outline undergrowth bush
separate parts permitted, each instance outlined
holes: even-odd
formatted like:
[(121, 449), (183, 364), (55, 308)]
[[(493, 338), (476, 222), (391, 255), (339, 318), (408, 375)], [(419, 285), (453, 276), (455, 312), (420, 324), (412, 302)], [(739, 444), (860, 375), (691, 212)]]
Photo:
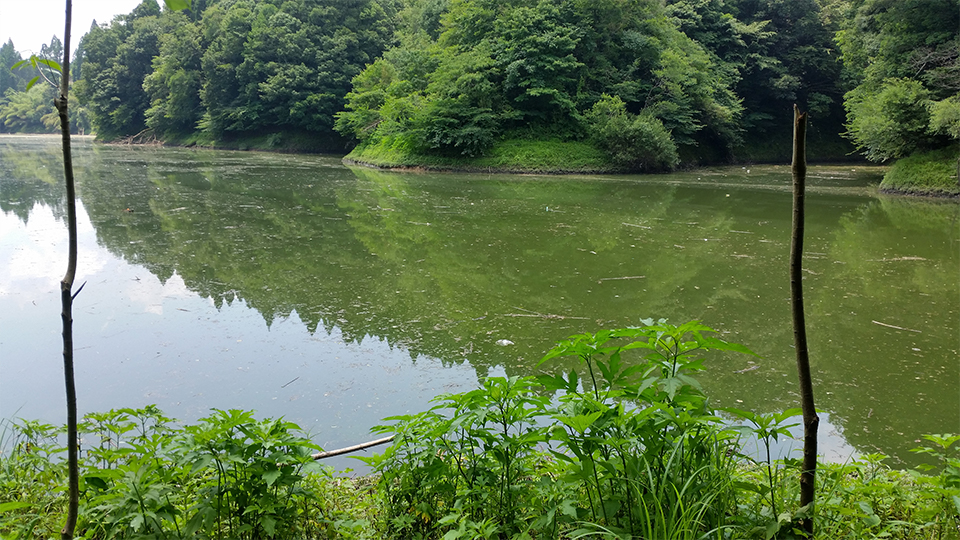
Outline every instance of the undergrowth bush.
[[(295, 538), (510, 539), (588, 538), (666, 540), (800, 538), (796, 520), (813, 515), (817, 539), (957, 539), (960, 528), (960, 435), (927, 435), (921, 452), (934, 459), (926, 471), (894, 471), (883, 464), (885, 456), (873, 453), (847, 463), (818, 465), (817, 498), (812, 508), (799, 508), (799, 459), (771, 459), (771, 442), (789, 434), (796, 411), (762, 414), (732, 409), (714, 411), (694, 376), (704, 369), (704, 351), (752, 352), (709, 335), (713, 331), (697, 322), (674, 326), (660, 320), (640, 327), (579, 334), (559, 343), (541, 361), (542, 366), (559, 357), (575, 356), (580, 368), (534, 377), (488, 377), (477, 390), (436, 397), (432, 408), (419, 414), (394, 417), (375, 431), (396, 434), (393, 446), (367, 460), (375, 474), (359, 478), (334, 477), (310, 457), (317, 447), (301, 435), (297, 425), (277, 419), (256, 420), (251, 411), (216, 411), (193, 426), (179, 427), (154, 406), (86, 415), (82, 425), (81, 514), (77, 538), (178, 538), (227, 539)], [(66, 502), (63, 429), (33, 421), (17, 420), (0, 424), (0, 539), (57, 537)], [(755, 438), (766, 451), (760, 457), (741, 454), (740, 443), (744, 435)]]
[[(123, 409), (85, 415), (81, 428), (81, 510), (77, 536), (85, 538), (219, 538), (242, 539), (281, 538), (316, 538), (336, 524), (324, 511), (322, 495), (317, 488), (328, 484), (330, 475), (312, 460), (311, 452), (319, 448), (301, 435), (297, 425), (277, 419), (256, 420), (250, 411), (216, 411), (193, 426), (176, 427), (154, 405), (141, 409)], [(55, 537), (65, 502), (62, 486), (66, 476), (59, 437), (63, 431), (31, 421), (9, 424), (3, 432), (15, 434), (4, 444), (0, 469), (0, 533), (5, 538)]]

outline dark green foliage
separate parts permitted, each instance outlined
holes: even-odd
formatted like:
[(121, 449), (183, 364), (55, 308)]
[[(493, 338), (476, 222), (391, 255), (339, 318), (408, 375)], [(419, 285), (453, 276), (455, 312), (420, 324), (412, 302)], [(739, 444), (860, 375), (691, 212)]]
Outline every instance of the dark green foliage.
[(153, 59), (153, 71), (144, 80), (144, 89), (151, 98), (151, 107), (145, 111), (147, 125), (159, 134), (171, 133), (189, 133), (194, 129), (201, 117), (202, 111), (200, 97), (201, 81), (201, 38), (198, 26), (187, 23), (186, 14), (171, 14), (168, 18), (175, 28), (161, 37), (160, 55)]
[(794, 103), (820, 122), (813, 129), (821, 125), (835, 131), (840, 128), (841, 107), (843, 90), (840, 84), (840, 65), (834, 42), (837, 25), (825, 16), (819, 0), (797, 0), (786, 2), (778, 0), (740, 0), (735, 2), (737, 17), (745, 23), (755, 25), (758, 31), (749, 36), (749, 53), (744, 59), (741, 79), (737, 87), (737, 94), (743, 98), (745, 108), (750, 112), (745, 119), (745, 127), (749, 130), (765, 133), (790, 125)]
[(199, 128), (215, 139), (269, 131), (311, 132), (332, 135), (333, 115), (341, 109), (352, 78), (377, 57), (392, 37), (397, 7), (390, 1), (353, 0), (346, 2), (308, 0), (256, 2), (249, 0), (230, 2), (194, 2), (189, 12), (161, 11), (154, 0), (148, 0), (129, 15), (117, 17), (110, 25), (94, 26), (81, 42), (82, 77), (78, 89), (81, 100), (90, 104), (100, 139), (112, 139), (139, 134), (146, 128), (165, 138), (185, 137)]
[(111, 139), (138, 134), (146, 128), (144, 113), (150, 106), (149, 97), (143, 89), (144, 79), (152, 70), (152, 60), (159, 53), (160, 35), (165, 31), (161, 25), (159, 4), (154, 0), (146, 0), (128, 15), (116, 17), (109, 25), (93, 27), (81, 40), (84, 55), (81, 79), (76, 88), (79, 99), (86, 104), (91, 113), (94, 126), (100, 139)]

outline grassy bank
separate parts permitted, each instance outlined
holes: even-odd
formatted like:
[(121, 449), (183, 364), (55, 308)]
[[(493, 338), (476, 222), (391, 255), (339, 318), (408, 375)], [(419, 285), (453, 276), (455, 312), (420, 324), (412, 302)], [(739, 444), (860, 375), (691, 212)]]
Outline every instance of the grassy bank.
[(956, 197), (960, 196), (960, 183), (958, 183), (958, 172), (960, 172), (960, 146), (954, 146), (934, 151), (916, 154), (899, 160), (894, 163), (884, 177), (879, 189), (884, 192), (917, 195)]
[[(375, 143), (358, 146), (345, 159), (360, 164), (384, 168), (416, 168), (440, 170), (537, 173), (608, 173), (627, 172), (613, 162), (607, 153), (584, 141), (535, 140), (516, 138), (499, 141), (483, 156), (477, 157), (425, 155), (408, 150), (402, 136), (383, 138)], [(750, 139), (733, 150), (731, 155), (705, 144), (680, 147), (680, 168), (739, 163), (790, 163), (792, 156), (792, 135), (788, 130), (776, 136)], [(848, 141), (837, 135), (812, 134), (808, 139), (808, 161), (812, 163), (827, 162), (862, 161)]]
[[(498, 141), (482, 156), (473, 157), (463, 156), (424, 155), (410, 150), (402, 136), (380, 138), (376, 143), (357, 146), (344, 157), (347, 162), (387, 169), (414, 169), (473, 172), (560, 174), (615, 173), (627, 172), (613, 162), (608, 154), (585, 141), (538, 140), (515, 138)], [(960, 196), (960, 185), (957, 180), (960, 146), (953, 147), (911, 156), (897, 161), (889, 170), (880, 186), (880, 191), (899, 194), (954, 197)], [(166, 135), (162, 143), (177, 146), (298, 153), (327, 153), (342, 154), (346, 149), (347, 142), (334, 134), (298, 133), (253, 133), (215, 139), (204, 133)], [(706, 155), (696, 147), (681, 147), (681, 166), (703, 166), (719, 163), (790, 163), (792, 147), (790, 134), (786, 132), (778, 136), (747, 140), (729, 156), (718, 153)], [(808, 159), (810, 163), (827, 162), (860, 161), (849, 142), (838, 136), (813, 133), (808, 139)]]
[(563, 142), (556, 140), (507, 139), (499, 141), (482, 157), (426, 155), (412, 152), (404, 146), (402, 137), (384, 137), (375, 143), (359, 146), (346, 156), (345, 160), (361, 164), (384, 168), (417, 168), (439, 170), (482, 172), (546, 173), (552, 174), (618, 172), (606, 154), (586, 142)]
[[(257, 420), (249, 411), (218, 411), (194, 425), (177, 426), (154, 407), (87, 415), (83, 423), (80, 538), (172, 538), (517, 539), (630, 538), (683, 540), (796, 538), (795, 520), (812, 515), (819, 539), (955, 539), (960, 519), (960, 436), (932, 435), (924, 441), (937, 466), (928, 474), (889, 470), (881, 455), (869, 455), (845, 464), (819, 464), (815, 508), (798, 508), (799, 459), (773, 460), (739, 453), (742, 438), (753, 439), (769, 450), (771, 440), (786, 435), (795, 411), (772, 414), (712, 410), (692, 375), (702, 371), (705, 350), (750, 353), (745, 348), (706, 335), (713, 331), (695, 322), (677, 326), (649, 321), (648, 326), (576, 335), (560, 343), (539, 362), (549, 366), (556, 357), (573, 356), (580, 361), (582, 380), (575, 370), (537, 377), (486, 378), (475, 391), (437, 396), (434, 408), (418, 414), (391, 418), (375, 431), (394, 433), (396, 439), (383, 453), (367, 459), (375, 474), (359, 479), (339, 478), (316, 464), (310, 453), (317, 450), (293, 424), (279, 420)], [(65, 474), (61, 429), (21, 420), (0, 431), (0, 538), (55, 537), (63, 515)]]

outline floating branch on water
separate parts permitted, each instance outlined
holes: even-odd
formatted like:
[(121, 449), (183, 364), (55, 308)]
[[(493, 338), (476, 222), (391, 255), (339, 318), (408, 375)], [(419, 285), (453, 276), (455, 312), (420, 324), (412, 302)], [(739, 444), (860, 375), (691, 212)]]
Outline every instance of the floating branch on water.
[(513, 308), (518, 310), (528, 312), (526, 313), (512, 313), (504, 314), (501, 316), (510, 317), (535, 317), (545, 319), (553, 319), (562, 320), (566, 319), (581, 320), (589, 320), (585, 317), (565, 316), (553, 314), (544, 314), (528, 310), (514, 306)]
[(623, 280), (642, 279), (646, 276), (625, 276), (621, 277), (600, 278), (597, 283), (601, 283), (604, 281), (619, 280)]
[(349, 453), (380, 445), (386, 444), (393, 441), (394, 437), (393, 435), (390, 436), (356, 445), (335, 450), (320, 452), (312, 455), (313, 460), (317, 460)]
[(910, 329), (884, 323), (874, 320), (870, 321), (878, 325), (895, 329), (909, 331), (917, 333), (922, 333), (920, 330)]

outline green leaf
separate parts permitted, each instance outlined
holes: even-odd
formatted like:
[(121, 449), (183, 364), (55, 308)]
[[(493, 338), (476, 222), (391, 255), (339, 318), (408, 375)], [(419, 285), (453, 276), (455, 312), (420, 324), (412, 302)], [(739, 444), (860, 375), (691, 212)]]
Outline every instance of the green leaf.
[(602, 415), (602, 411), (597, 411), (586, 415), (578, 415), (573, 417), (565, 416), (556, 416), (555, 418), (564, 424), (570, 427), (582, 435), (587, 428), (591, 425)]
[(62, 69), (59, 63), (55, 62), (56, 61), (41, 58), (37, 58), (36, 63), (44, 65), (62, 74)]
[(281, 472), (278, 468), (277, 470), (267, 471), (262, 474), (262, 478), (266, 481), (267, 485), (270, 486), (281, 476)]
[(28, 91), (36, 84), (39, 79), (39, 76), (35, 76), (27, 83), (26, 90)]
[(14, 510), (21, 508), (31, 507), (31, 502), (19, 501), (14, 501), (12, 502), (0, 503), (0, 512), (4, 512)]
[(273, 537), (275, 532), (277, 520), (273, 517), (268, 515), (263, 517), (261, 523), (265, 532), (266, 532), (268, 536)]
[(197, 512), (189, 519), (185, 527), (185, 536), (189, 537), (193, 536), (194, 533), (200, 529), (203, 523), (203, 513)]
[(191, 8), (191, 0), (163, 0), (167, 8), (174, 11), (177, 11)]

